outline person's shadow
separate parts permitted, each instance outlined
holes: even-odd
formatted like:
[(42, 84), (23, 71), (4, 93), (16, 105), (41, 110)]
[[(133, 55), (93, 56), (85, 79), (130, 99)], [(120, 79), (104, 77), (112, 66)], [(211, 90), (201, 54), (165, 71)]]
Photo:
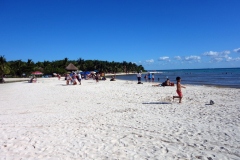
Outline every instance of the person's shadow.
[(141, 103), (144, 104), (173, 104), (169, 102), (149, 102), (147, 103)]

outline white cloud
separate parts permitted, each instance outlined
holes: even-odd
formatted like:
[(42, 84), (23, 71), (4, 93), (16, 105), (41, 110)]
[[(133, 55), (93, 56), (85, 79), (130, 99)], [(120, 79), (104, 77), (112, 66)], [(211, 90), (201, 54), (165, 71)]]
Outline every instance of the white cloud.
[(221, 62), (225, 60), (227, 62), (236, 61), (240, 61), (240, 57), (234, 58), (226, 56), (227, 57), (213, 57), (210, 62), (212, 63), (213, 62)]
[(166, 57), (159, 57), (159, 59), (157, 60), (162, 61), (170, 61), (170, 58), (165, 56)]
[(148, 60), (145, 61), (148, 63), (153, 63), (155, 61), (152, 59)]
[(228, 61), (240, 61), (240, 57), (235, 58), (229, 57), (228, 58), (227, 56), (226, 61), (230, 62)]
[(167, 63), (157, 63), (160, 65), (167, 65)]
[(230, 51), (226, 51), (218, 52), (208, 51), (210, 52), (206, 52), (202, 54), (202, 56), (206, 56), (215, 57), (224, 57), (225, 56), (226, 58), (226, 55), (230, 54)]
[(187, 56), (189, 57), (185, 57), (184, 60), (186, 61), (199, 60), (202, 58), (199, 56)]
[(229, 62), (229, 61), (233, 61), (233, 58), (228, 56), (230, 53), (231, 52), (227, 50), (225, 51), (219, 52), (215, 52), (211, 51), (203, 53), (202, 56), (208, 56), (212, 58), (210, 62), (220, 62), (224, 60), (224, 59)]
[(218, 56), (218, 52), (209, 51), (211, 52), (206, 52), (201, 55), (205, 56)]
[(229, 61), (227, 62), (232, 61), (235, 60), (231, 57), (226, 57), (226, 61)]
[(222, 56), (223, 55), (227, 55), (231, 53), (232, 52), (225, 50), (227, 51), (220, 52)]
[(223, 58), (215, 57), (216, 58), (211, 58), (213, 59), (209, 62), (219, 62), (223, 61)]
[(234, 59), (236, 60), (234, 61), (240, 61), (240, 57), (238, 57)]
[(174, 59), (177, 60), (181, 60), (183, 59), (179, 56), (175, 56)]
[(240, 53), (240, 48), (236, 49), (232, 50), (237, 53)]

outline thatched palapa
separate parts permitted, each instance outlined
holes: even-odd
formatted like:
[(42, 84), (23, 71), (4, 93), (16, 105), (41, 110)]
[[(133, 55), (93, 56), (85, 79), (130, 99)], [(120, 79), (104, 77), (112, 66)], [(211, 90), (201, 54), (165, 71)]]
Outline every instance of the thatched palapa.
[(71, 63), (65, 68), (67, 71), (77, 71), (79, 69)]

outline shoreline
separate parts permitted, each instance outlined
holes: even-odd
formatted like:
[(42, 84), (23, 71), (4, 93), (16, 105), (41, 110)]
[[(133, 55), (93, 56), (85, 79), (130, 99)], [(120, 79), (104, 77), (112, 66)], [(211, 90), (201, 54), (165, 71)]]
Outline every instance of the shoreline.
[[(231, 88), (240, 89), (240, 87), (236, 87), (222, 86), (224, 85), (220, 86), (218, 85), (198, 84), (183, 84), (181, 85), (194, 86), (204, 86), (209, 87), (224, 88)], [(6, 84), (7, 83), (11, 83), (22, 82), (28, 81), (31, 79), (29, 78), (4, 78)], [(36, 78), (40, 81), (42, 81), (47, 80), (45, 81), (52, 80), (57, 80), (57, 77), (53, 77), (51, 78)], [(124, 81), (128, 81), (137, 82), (137, 78), (136, 80), (129, 80), (117, 79), (116, 77), (116, 80)], [(150, 83), (155, 84), (159, 84), (162, 82), (150, 82), (140, 81), (143, 83)], [(107, 75), (109, 76), (105, 76), (109, 79), (110, 78), (108, 77), (112, 75)], [(92, 80), (91, 78), (90, 80)], [(1, 82), (0, 84), (1, 86)], [(3, 82), (2, 84), (4, 84)]]
[[(123, 73), (109, 74), (105, 74), (105, 76), (114, 76), (117, 75), (115, 76), (122, 75), (136, 75), (137, 73), (138, 72), (134, 73)], [(162, 72), (149, 72), (151, 73), (164, 73)], [(140, 74), (147, 74), (148, 72), (143, 72)]]
[[(232, 88), (236, 89), (240, 89), (240, 87), (234, 87), (224, 86), (212, 85), (208, 84), (210, 85), (206, 84), (182, 84), (182, 85), (186, 86), (184, 85), (191, 86), (204, 86), (209, 87), (224, 88), (231, 88), (232, 90)], [(129, 80), (117, 79), (116, 77), (116, 80), (127, 81), (137, 82), (139, 80), (135, 79), (137, 80)], [(143, 83), (151, 83), (156, 84), (160, 84), (163, 82), (150, 82), (140, 81)], [(174, 83), (174, 86), (176, 86), (176, 83)]]

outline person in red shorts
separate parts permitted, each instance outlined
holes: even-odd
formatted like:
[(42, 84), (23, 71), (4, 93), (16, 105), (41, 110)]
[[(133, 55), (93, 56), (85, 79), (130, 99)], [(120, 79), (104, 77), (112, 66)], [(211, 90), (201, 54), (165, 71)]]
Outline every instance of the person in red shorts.
[(177, 83), (177, 90), (176, 91), (179, 96), (173, 96), (173, 101), (175, 97), (176, 98), (179, 98), (179, 102), (180, 104), (183, 96), (183, 95), (181, 91), (181, 88), (187, 88), (183, 86), (182, 87), (180, 83), (181, 79), (180, 77), (176, 77)]

